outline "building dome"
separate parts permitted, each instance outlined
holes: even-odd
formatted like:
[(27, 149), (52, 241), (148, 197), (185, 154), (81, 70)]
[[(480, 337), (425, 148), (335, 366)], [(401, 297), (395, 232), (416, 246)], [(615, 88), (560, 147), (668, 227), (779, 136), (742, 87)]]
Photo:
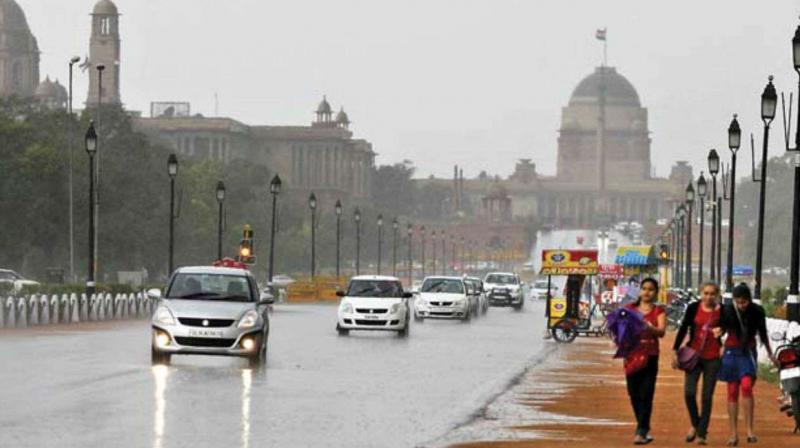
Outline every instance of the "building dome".
[(632, 84), (623, 76), (618, 73), (614, 67), (597, 67), (593, 73), (583, 79), (574, 90), (570, 99), (569, 105), (592, 103), (597, 103), (600, 95), (601, 85), (605, 83), (606, 101), (607, 104), (627, 105), (639, 107), (640, 103), (639, 96)]
[(38, 53), (38, 47), (36, 39), (32, 34), (28, 25), (24, 12), (15, 0), (0, 0), (0, 50), (4, 50), (14, 52), (34, 52)]
[(115, 4), (110, 0), (99, 0), (95, 5), (93, 11), (93, 15), (118, 15), (118, 10)]
[(335, 119), (338, 124), (347, 125), (351, 124), (348, 116), (346, 112), (345, 111), (344, 113), (343, 106), (337, 114)]
[(67, 89), (57, 81), (53, 82), (48, 75), (37, 87), (34, 94), (38, 99), (53, 99), (66, 101), (68, 97)]
[(332, 113), (332, 109), (330, 105), (327, 101), (326, 96), (323, 96), (323, 100), (320, 103), (318, 107), (316, 112), (319, 114), (330, 114)]

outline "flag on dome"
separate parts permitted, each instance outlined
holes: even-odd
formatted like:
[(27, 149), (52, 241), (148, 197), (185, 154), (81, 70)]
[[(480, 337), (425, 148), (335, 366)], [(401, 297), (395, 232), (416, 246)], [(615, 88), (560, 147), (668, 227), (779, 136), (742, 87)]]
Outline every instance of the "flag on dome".
[(606, 39), (606, 29), (604, 28), (602, 29), (597, 29), (596, 34), (596, 39), (601, 41), (605, 41)]

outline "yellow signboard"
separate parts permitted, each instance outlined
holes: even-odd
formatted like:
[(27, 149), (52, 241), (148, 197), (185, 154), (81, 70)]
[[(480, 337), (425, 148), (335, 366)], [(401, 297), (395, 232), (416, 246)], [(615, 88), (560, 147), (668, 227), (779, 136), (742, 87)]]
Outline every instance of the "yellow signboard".
[(599, 267), (598, 260), (598, 254), (596, 250), (544, 250), (542, 253), (542, 265), (540, 273), (542, 275), (597, 275)]

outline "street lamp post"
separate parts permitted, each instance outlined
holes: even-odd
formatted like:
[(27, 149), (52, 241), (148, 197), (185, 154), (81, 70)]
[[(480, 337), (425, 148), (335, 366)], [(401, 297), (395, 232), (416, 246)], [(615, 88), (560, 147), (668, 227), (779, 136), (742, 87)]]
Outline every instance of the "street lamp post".
[(74, 258), (74, 215), (73, 160), (74, 133), (71, 121), (73, 113), (73, 68), (74, 64), (80, 61), (80, 57), (76, 56), (69, 60), (69, 79), (68, 102), (67, 106), (69, 118), (67, 122), (68, 130), (69, 154), (68, 178), (69, 198), (69, 253), (70, 281), (75, 282)]
[(88, 268), (86, 286), (86, 294), (89, 298), (95, 291), (95, 260), (94, 256), (95, 242), (95, 225), (94, 190), (95, 156), (97, 149), (97, 136), (93, 122), (91, 122), (85, 136), (85, 149), (89, 157), (89, 216), (88, 255)]
[[(787, 306), (787, 320), (796, 322), (800, 322), (800, 294), (799, 290), (800, 276), (800, 113), (798, 113), (794, 153), (794, 192), (791, 249), (790, 284), (786, 302)], [(794, 69), (800, 76), (800, 24), (796, 29), (792, 42), (793, 60)], [(800, 82), (799, 80), (798, 95), (798, 103), (800, 106)], [(787, 150), (789, 150), (787, 141)]]
[(396, 277), (397, 275), (396, 264), (397, 266), (397, 246), (398, 230), (399, 224), (396, 217), (392, 220), (393, 238), (392, 263), (392, 275)]
[(446, 275), (446, 267), (447, 263), (446, 252), (446, 240), (445, 231), (441, 229), (440, 234), (442, 246), (442, 264), (441, 262), (442, 275)]
[(693, 220), (692, 215), (695, 198), (695, 191), (692, 183), (690, 182), (686, 189), (685, 201), (687, 213), (686, 238), (687, 238), (686, 244), (685, 277), (686, 287), (687, 291), (691, 291), (692, 287), (692, 273), (691, 269), (692, 249), (692, 234)]
[(768, 154), (768, 146), (770, 125), (776, 114), (777, 102), (777, 94), (773, 82), (773, 77), (771, 74), (768, 79), (768, 83), (761, 95), (761, 116), (764, 127), (763, 136), (760, 184), (760, 195), (758, 217), (758, 225), (754, 292), (753, 296), (754, 300), (760, 300), (761, 294), (761, 287), (763, 260), (763, 247), (764, 225), (767, 176)]
[(732, 298), (733, 282), (734, 229), (735, 215), (736, 166), (737, 153), (740, 147), (741, 139), (741, 130), (735, 113), (728, 129), (728, 145), (731, 152), (731, 169), (729, 181), (730, 185), (730, 195), (729, 218), (727, 258), (726, 287), (726, 291), (724, 296), (726, 301)]
[[(95, 183), (94, 194), (92, 201), (94, 209), (93, 213), (94, 225), (94, 237), (92, 255), (94, 259), (93, 264), (95, 271), (97, 268), (98, 250), (99, 244), (100, 190), (100, 167), (101, 163), (100, 154), (96, 149), (96, 156), (95, 165), (92, 174)], [(98, 64), (96, 67), (98, 78), (98, 86), (97, 107), (95, 119), (95, 127), (102, 130), (100, 121), (103, 92), (103, 75), (105, 68), (105, 64)], [(99, 137), (95, 147), (100, 148)]]
[(222, 246), (223, 234), (223, 229), (224, 201), (226, 193), (226, 189), (223, 181), (219, 181), (216, 188), (216, 197), (218, 204), (218, 219), (217, 252), (217, 260), (222, 260), (223, 256)]
[(700, 217), (699, 238), (699, 257), (698, 288), (703, 284), (703, 270), (704, 240), (704, 235), (705, 231), (704, 227), (705, 223), (704, 216), (705, 218), (705, 199), (707, 191), (707, 182), (701, 170), (700, 176), (697, 181), (697, 195), (699, 198), (699, 208), (698, 213)]
[(168, 158), (168, 175), (170, 179), (170, 205), (169, 226), (168, 257), (168, 276), (172, 274), (174, 267), (174, 231), (175, 209), (175, 180), (178, 170), (178, 162), (177, 157), (173, 152)]
[(685, 251), (684, 253), (685, 245), (685, 226), (684, 222), (685, 218), (685, 211), (684, 206), (682, 203), (677, 210), (678, 243), (677, 260), (677, 279), (681, 289), (685, 289), (685, 273), (684, 265)]
[(413, 270), (412, 249), (412, 245), (413, 227), (411, 223), (407, 223), (407, 239), (408, 237), (407, 246), (407, 254), (408, 284), (409, 288), (413, 288)]
[(377, 218), (377, 235), (378, 239), (377, 250), (377, 274), (379, 275), (381, 274), (382, 248), (382, 237), (383, 221), (383, 217), (380, 213)]
[(436, 230), (433, 230), (431, 235), (432, 241), (432, 275), (436, 275), (437, 274), (436, 267), (437, 258), (437, 253)]
[(340, 276), (340, 238), (342, 206), (341, 201), (338, 199), (335, 205), (336, 223), (336, 277), (338, 283)]
[(424, 225), (420, 228), (421, 236), (421, 260), (422, 278), (424, 279), (426, 275), (426, 266), (425, 249), (426, 243), (425, 239), (426, 233), (426, 229)]
[(451, 255), (451, 260), (450, 269), (453, 274), (455, 274), (455, 270), (457, 253), (458, 249), (455, 243), (455, 239), (453, 235), (451, 233), (450, 237)]
[(280, 193), (282, 184), (280, 177), (276, 174), (270, 182), (270, 192), (272, 196), (272, 215), (271, 219), (270, 242), (269, 267), (269, 274), (268, 276), (270, 285), (272, 283), (274, 274), (274, 262), (275, 238), (277, 219), (277, 197)]
[(715, 149), (711, 149), (708, 155), (708, 168), (712, 178), (712, 201), (713, 205), (712, 210), (712, 225), (710, 261), (710, 277), (711, 281), (716, 281), (717, 277), (716, 271), (717, 261), (717, 252), (716, 248), (717, 242), (717, 215), (720, 205), (717, 196), (717, 184), (716, 177), (719, 171), (719, 157)]
[(308, 203), (311, 213), (311, 262), (310, 273), (312, 281), (315, 279), (316, 267), (315, 237), (316, 219), (316, 214), (317, 200), (316, 196), (313, 191), (308, 198)]
[(356, 251), (355, 255), (356, 271), (356, 275), (360, 275), (360, 240), (361, 218), (361, 212), (357, 206), (354, 212), (354, 219), (356, 226)]

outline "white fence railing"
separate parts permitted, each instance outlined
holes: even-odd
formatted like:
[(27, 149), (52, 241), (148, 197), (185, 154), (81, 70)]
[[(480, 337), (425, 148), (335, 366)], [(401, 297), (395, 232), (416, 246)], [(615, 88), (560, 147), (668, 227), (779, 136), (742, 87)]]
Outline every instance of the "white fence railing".
[(26, 297), (8, 297), (4, 299), (0, 298), (0, 328), (24, 328), (32, 326), (55, 324), (68, 324), (91, 321), (102, 321), (147, 318), (151, 316), (154, 306), (153, 302), (144, 292), (128, 294), (94, 294), (87, 298), (86, 294), (56, 295), (44, 295), (36, 294)]

